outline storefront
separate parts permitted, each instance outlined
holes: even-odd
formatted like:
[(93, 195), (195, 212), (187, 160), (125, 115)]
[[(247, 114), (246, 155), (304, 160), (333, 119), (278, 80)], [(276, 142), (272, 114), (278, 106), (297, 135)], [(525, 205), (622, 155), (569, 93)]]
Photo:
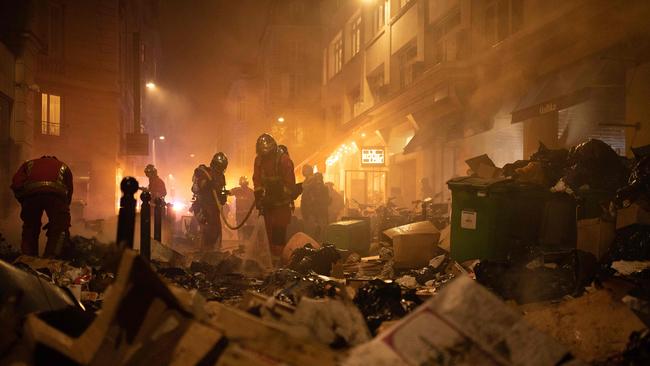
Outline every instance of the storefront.
[(512, 124), (523, 122), (524, 128), (524, 154), (527, 156), (536, 151), (540, 141), (550, 148), (568, 148), (591, 138), (601, 139), (614, 148), (619, 154), (624, 155), (626, 150), (625, 131), (625, 64), (623, 59), (609, 52), (584, 59), (559, 71), (538, 78), (521, 100), (512, 113)]

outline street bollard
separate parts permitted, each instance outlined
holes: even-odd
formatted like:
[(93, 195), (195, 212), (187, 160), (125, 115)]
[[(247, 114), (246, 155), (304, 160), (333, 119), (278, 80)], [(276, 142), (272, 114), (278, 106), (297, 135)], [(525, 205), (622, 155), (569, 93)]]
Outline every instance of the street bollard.
[(164, 212), (164, 200), (161, 198), (156, 198), (154, 201), (154, 239), (161, 242), (162, 223), (162, 219)]
[(432, 200), (430, 198), (426, 198), (422, 200), (422, 212), (423, 218), (422, 216), (422, 221), (426, 221), (430, 218), (428, 218), (428, 213), (430, 205), (432, 204)]
[(150, 207), (151, 194), (146, 190), (142, 192), (140, 197), (142, 202), (141, 206), (140, 215), (141, 220), (140, 231), (140, 254), (146, 261), (150, 261), (151, 257), (151, 205)]
[(139, 185), (136, 179), (132, 177), (125, 177), (121, 182), (120, 187), (123, 194), (120, 200), (120, 206), (118, 220), (117, 236), (116, 241), (117, 245), (123, 247), (133, 249), (136, 211), (136, 200), (134, 196), (138, 189)]

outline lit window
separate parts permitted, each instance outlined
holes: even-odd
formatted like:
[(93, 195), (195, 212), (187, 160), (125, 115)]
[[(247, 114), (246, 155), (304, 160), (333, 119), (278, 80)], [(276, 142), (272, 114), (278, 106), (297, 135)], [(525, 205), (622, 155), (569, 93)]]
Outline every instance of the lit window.
[(41, 107), (41, 133), (45, 135), (60, 136), (61, 107), (61, 97), (56, 95), (46, 94), (42, 94)]
[(342, 67), (343, 57), (343, 41), (341, 37), (339, 36), (338, 38), (334, 40), (333, 48), (333, 52), (334, 58), (333, 56), (334, 66), (334, 74), (336, 74), (341, 71)]
[(352, 22), (351, 29), (351, 57), (359, 53), (360, 49), (361, 41), (361, 17), (359, 16)]

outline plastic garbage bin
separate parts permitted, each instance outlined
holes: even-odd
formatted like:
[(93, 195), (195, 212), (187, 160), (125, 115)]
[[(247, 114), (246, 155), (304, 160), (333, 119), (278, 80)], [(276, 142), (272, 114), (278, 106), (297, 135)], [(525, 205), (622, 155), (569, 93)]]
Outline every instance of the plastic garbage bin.
[(447, 182), (448, 186), (452, 193), (451, 236), (451, 257), (459, 262), (471, 259), (504, 259), (508, 256), (510, 215), (508, 194), (513, 192), (506, 179), (487, 179), (472, 177), (458, 177)]
[(326, 232), (326, 243), (334, 244), (337, 248), (349, 250), (363, 256), (367, 256), (370, 246), (370, 223), (366, 220), (349, 220), (332, 223), (328, 226)]

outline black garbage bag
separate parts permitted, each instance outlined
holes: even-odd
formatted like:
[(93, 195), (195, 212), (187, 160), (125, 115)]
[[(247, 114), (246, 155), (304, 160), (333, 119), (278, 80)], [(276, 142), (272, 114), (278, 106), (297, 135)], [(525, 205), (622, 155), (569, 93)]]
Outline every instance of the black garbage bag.
[(631, 261), (650, 260), (650, 226), (640, 225), (634, 225), (621, 229), (616, 232), (616, 238), (612, 249), (611, 256), (611, 260), (626, 260)]
[(637, 203), (646, 209), (650, 209), (650, 154), (636, 159), (634, 164), (626, 186), (618, 190), (616, 198), (620, 207), (626, 203)]
[(512, 263), (496, 261), (481, 261), (474, 269), (477, 281), (491, 290), (506, 300), (514, 300), (521, 304), (558, 299), (566, 295), (579, 295), (584, 291), (584, 287), (593, 280), (598, 271), (598, 266), (595, 257), (588, 253), (577, 250), (560, 255), (547, 265), (541, 264), (532, 268), (524, 263)]
[(341, 259), (341, 255), (333, 244), (326, 244), (317, 250), (310, 244), (308, 244), (293, 251), (290, 261), (287, 267), (302, 274), (307, 274), (311, 272), (327, 276), (331, 275), (332, 265)]
[(340, 288), (335, 281), (328, 281), (313, 273), (305, 275), (287, 268), (283, 268), (276, 271), (267, 276), (260, 287), (260, 292), (269, 296), (275, 296), (276, 299), (292, 305), (297, 305), (302, 297), (315, 298), (336, 297)]
[(0, 259), (10, 263), (14, 261), (22, 254), (18, 248), (13, 247), (10, 243), (6, 241), (2, 234), (0, 232)]
[(650, 365), (650, 330), (645, 330), (641, 332), (636, 331), (631, 334), (628, 344), (623, 354), (624, 364), (627, 365)]
[(503, 176), (506, 177), (516, 177), (516, 170), (522, 168), (523, 168), (528, 165), (530, 161), (528, 160), (518, 160), (514, 162), (506, 164), (503, 167)]
[(548, 186), (552, 186), (563, 176), (567, 163), (569, 152), (567, 149), (549, 149), (540, 141), (538, 151), (531, 155), (530, 161), (540, 163), (544, 172), (545, 179)]
[(574, 147), (570, 150), (567, 162), (564, 178), (565, 183), (575, 191), (587, 184), (591, 189), (615, 192), (626, 184), (629, 174), (627, 168), (623, 162), (621, 157), (606, 143), (597, 139), (591, 139)]
[(61, 259), (69, 261), (73, 266), (78, 267), (88, 266), (96, 268), (112, 269), (116, 269), (120, 259), (121, 252), (117, 246), (100, 242), (95, 238), (88, 238), (80, 236), (74, 236), (65, 245), (61, 254)]
[(209, 301), (234, 301), (241, 298), (245, 292), (250, 288), (250, 280), (237, 273), (223, 273), (219, 271), (219, 267), (199, 262), (193, 262), (189, 271), (182, 268), (174, 267), (158, 268), (157, 273), (175, 284), (188, 290), (196, 290)]
[(370, 281), (359, 289), (353, 301), (359, 308), (365, 319), (369, 329), (374, 336), (382, 322), (389, 320), (400, 319), (410, 312), (423, 302), (421, 299), (415, 295), (415, 291), (411, 290), (403, 292), (400, 286), (393, 282), (385, 282), (379, 279), (375, 279)]

